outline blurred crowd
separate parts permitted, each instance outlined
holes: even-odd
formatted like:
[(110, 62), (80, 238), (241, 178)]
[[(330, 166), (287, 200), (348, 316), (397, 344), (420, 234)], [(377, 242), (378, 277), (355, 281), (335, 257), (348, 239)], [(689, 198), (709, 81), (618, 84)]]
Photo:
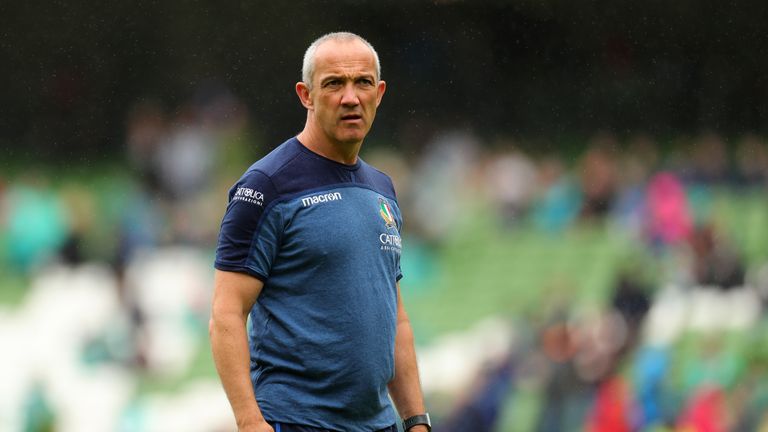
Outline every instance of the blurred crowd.
[[(392, 175), (404, 213), (406, 240), (423, 245), (431, 260), (458, 227), (480, 211), (488, 213), (500, 231), (526, 230), (550, 236), (587, 226), (610, 230), (628, 238), (660, 265), (652, 279), (633, 269), (617, 269), (614, 289), (602, 309), (584, 317), (571, 308), (566, 295), (553, 301), (532, 320), (517, 319), (498, 328), (487, 344), (474, 349), (488, 354), (468, 358), (466, 344), (449, 351), (437, 345), (424, 348), (422, 370), (442, 370), (436, 361), (457, 362), (467, 380), (458, 383), (437, 373), (425, 373), (426, 395), (438, 399), (443, 391), (459, 392), (437, 409), (442, 431), (490, 431), (516, 424), (516, 430), (561, 431), (687, 430), (712, 431), (768, 429), (768, 383), (763, 373), (768, 363), (768, 345), (755, 332), (766, 325), (763, 305), (768, 294), (766, 235), (768, 220), (758, 218), (735, 235), (712, 212), (714, 192), (768, 201), (768, 147), (762, 136), (747, 134), (730, 139), (710, 131), (661, 143), (650, 135), (619, 136), (603, 130), (575, 146), (513, 138), (487, 139), (466, 129), (440, 128), (418, 143), (378, 144), (364, 150), (363, 159)], [(245, 104), (227, 88), (210, 82), (179, 106), (170, 108), (150, 98), (138, 102), (126, 115), (125, 158), (114, 172), (100, 172), (84, 179), (30, 168), (11, 177), (0, 174), (0, 269), (24, 283), (24, 295), (17, 305), (0, 307), (0, 341), (14, 341), (19, 348), (0, 362), (6, 380), (0, 392), (0, 430), (98, 430), (158, 430), (185, 417), (167, 401), (136, 400), (138, 374), (161, 379), (181, 376), (194, 361), (207, 321), (212, 255), (228, 189), (251, 163), (272, 148), (258, 139)], [(187, 393), (187, 409), (216, 406), (221, 412), (184, 430), (225, 430), (230, 426), (227, 407), (213, 377)], [(84, 402), (104, 407), (101, 422), (94, 422), (92, 405), (78, 411), (73, 401), (83, 394)], [(109, 383), (111, 391), (112, 398), (99, 398)]]
[[(578, 227), (598, 227), (628, 238), (647, 262), (636, 262), (616, 269), (612, 290), (599, 309), (580, 311), (567, 287), (547, 301), (545, 309), (493, 327), (467, 331), (463, 344), (451, 340), (426, 352), (426, 388), (437, 393), (448, 391), (463, 395), (458, 402), (449, 402), (440, 430), (515, 431), (691, 431), (768, 430), (768, 382), (763, 375), (768, 364), (768, 338), (760, 331), (768, 325), (768, 250), (765, 245), (768, 222), (768, 147), (761, 137), (747, 134), (730, 143), (712, 131), (674, 142), (663, 148), (646, 135), (638, 135), (621, 142), (614, 134), (599, 132), (571, 160), (565, 151), (532, 149), (524, 143), (505, 141), (488, 151), (477, 145), (477, 138), (452, 134), (440, 137), (411, 171), (415, 187), (405, 189), (414, 203), (411, 220), (420, 236), (436, 242), (446, 238), (461, 209), (474, 195), (493, 209), (501, 230), (534, 230), (559, 236)], [(717, 211), (715, 195), (750, 202), (754, 207), (735, 210), (753, 212), (749, 216), (738, 214), (729, 222)], [(487, 334), (507, 334), (512, 330), (506, 343)]]

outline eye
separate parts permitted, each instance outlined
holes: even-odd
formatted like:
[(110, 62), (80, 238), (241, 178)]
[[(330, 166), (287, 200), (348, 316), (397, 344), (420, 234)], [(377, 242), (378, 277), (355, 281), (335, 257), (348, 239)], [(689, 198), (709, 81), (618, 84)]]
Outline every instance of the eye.
[(361, 78), (357, 80), (358, 84), (360, 84), (366, 86), (373, 86), (374, 84), (372, 80), (368, 78)]
[(332, 79), (325, 82), (324, 81), (323, 87), (329, 88), (328, 87), (332, 88), (337, 87), (341, 85), (341, 80), (337, 79)]

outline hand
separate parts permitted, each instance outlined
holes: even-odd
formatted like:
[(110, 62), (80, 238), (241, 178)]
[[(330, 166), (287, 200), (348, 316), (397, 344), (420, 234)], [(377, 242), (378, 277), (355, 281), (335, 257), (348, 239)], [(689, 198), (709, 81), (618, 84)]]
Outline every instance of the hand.
[(262, 421), (244, 426), (239, 428), (237, 432), (275, 432), (273, 428), (264, 420)]
[(424, 425), (415, 425), (408, 430), (408, 432), (428, 432), (428, 428)]

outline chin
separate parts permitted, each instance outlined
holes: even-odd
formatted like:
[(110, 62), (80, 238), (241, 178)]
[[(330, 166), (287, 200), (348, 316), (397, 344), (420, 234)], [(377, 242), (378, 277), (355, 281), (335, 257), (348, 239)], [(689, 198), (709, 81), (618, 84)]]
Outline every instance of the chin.
[(344, 134), (337, 137), (337, 141), (341, 143), (348, 144), (355, 144), (361, 142), (365, 138), (365, 134), (361, 133), (356, 133), (354, 134)]

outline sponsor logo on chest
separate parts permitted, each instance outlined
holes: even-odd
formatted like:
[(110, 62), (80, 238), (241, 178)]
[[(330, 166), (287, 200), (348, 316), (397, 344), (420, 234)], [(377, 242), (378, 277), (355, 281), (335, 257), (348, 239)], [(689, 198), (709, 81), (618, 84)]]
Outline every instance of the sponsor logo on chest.
[(380, 249), (383, 251), (391, 251), (399, 254), (402, 247), (402, 241), (398, 231), (396, 222), (394, 217), (394, 213), (389, 203), (386, 199), (380, 197), (378, 198), (379, 208), (379, 216), (384, 220), (387, 231), (379, 235)]
[(394, 234), (380, 233), (379, 240), (382, 245), (382, 249), (385, 246), (389, 247), (402, 248), (402, 241), (399, 235)]
[(302, 198), (302, 203), (303, 207), (308, 207), (312, 205), (320, 203), (324, 203), (332, 201), (342, 200), (342, 196), (340, 192), (334, 192), (330, 193), (320, 194)]

